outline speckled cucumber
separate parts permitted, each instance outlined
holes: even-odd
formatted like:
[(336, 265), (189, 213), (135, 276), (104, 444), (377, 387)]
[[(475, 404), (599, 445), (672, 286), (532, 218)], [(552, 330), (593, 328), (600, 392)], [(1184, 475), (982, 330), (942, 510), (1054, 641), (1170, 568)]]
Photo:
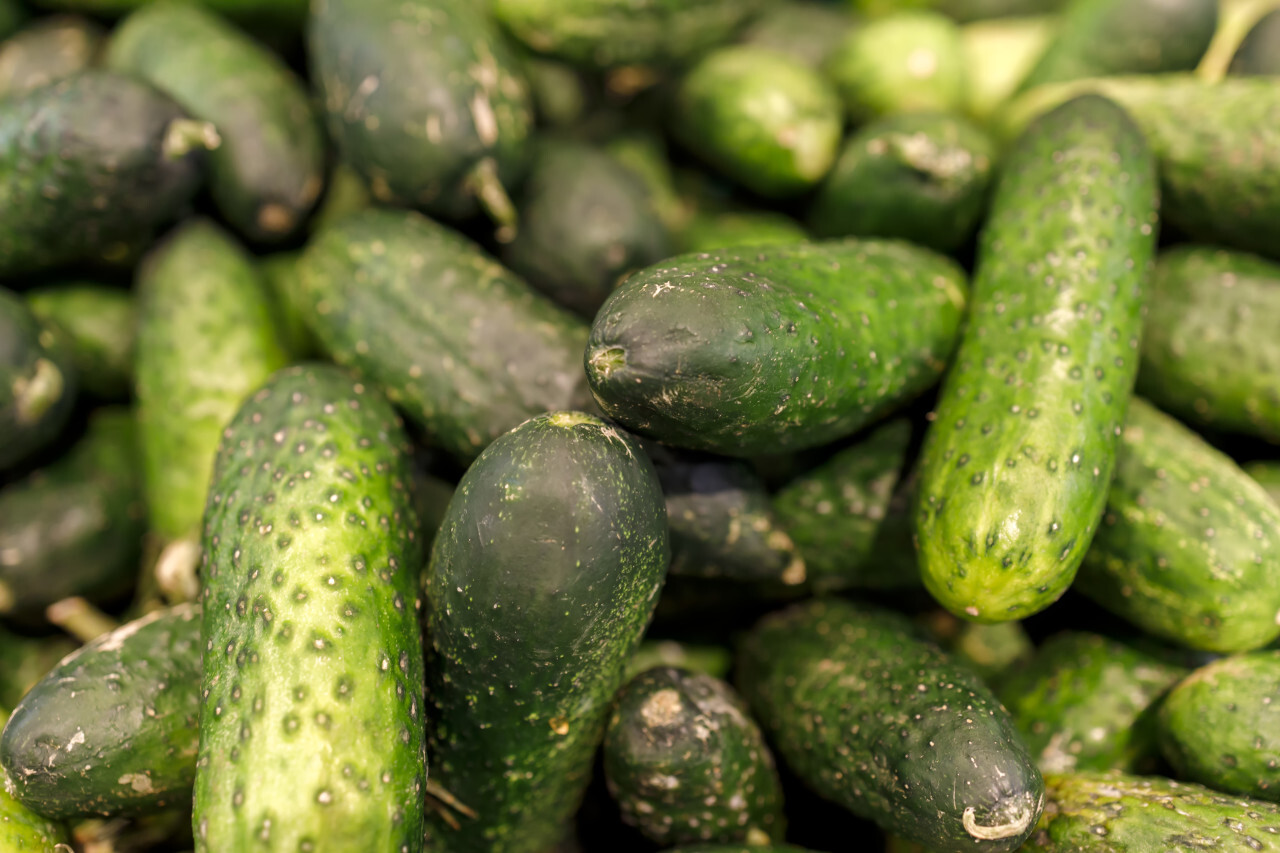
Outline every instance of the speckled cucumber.
[(615, 291), (596, 317), (585, 356), (588, 382), (603, 411), (630, 429), (668, 444), (738, 457), (817, 446), (853, 433), (931, 386), (938, 378), (957, 340), (966, 300), (965, 273), (949, 259), (909, 244), (878, 240), (851, 240), (677, 256), (634, 274)]
[(43, 321), (54, 324), (65, 334), (69, 353), (82, 389), (102, 399), (115, 400), (126, 398), (132, 390), (136, 331), (136, 313), (135, 300), (129, 291), (90, 282), (70, 282), (27, 291), (26, 298), (32, 312)]
[(196, 605), (184, 604), (145, 615), (83, 646), (52, 669), (19, 703), (0, 737), (0, 759), (14, 797), (34, 811), (59, 820), (139, 815), (156, 812), (189, 801), (196, 767), (202, 649), (200, 609)]
[(427, 773), (423, 727), (421, 634), (417, 614), (417, 579), (423, 556), (410, 487), (409, 444), (397, 415), (384, 398), (333, 366), (309, 365), (278, 371), (247, 401), (227, 427), (219, 448), (204, 521), (202, 580), (204, 657), (193, 824), (197, 851), (264, 849), (285, 851), (422, 850), (422, 802)]
[(1041, 777), (1004, 708), (974, 674), (920, 637), (910, 622), (896, 613), (837, 599), (815, 599), (765, 617), (745, 639), (739, 658), (738, 685), (787, 765), (814, 791), (893, 833), (940, 853), (964, 851), (1014, 851), (1027, 838), (1040, 814), (1044, 788)]
[(17, 294), (0, 286), (0, 470), (12, 467), (55, 439), (68, 419), (78, 384), (77, 376), (66, 341), (59, 330), (41, 322)]
[(1280, 590), (1273, 580), (1280, 571), (1280, 507), (1229, 458), (1177, 421), (1135, 397), (1122, 434), (1119, 458), (1103, 521), (1082, 566), (1075, 588), (1150, 634), (1195, 649), (1224, 652), (1258, 649), (1280, 636)]
[(328, 354), (377, 385), (442, 448), (464, 461), (472, 459), (490, 442), (534, 414), (587, 405), (590, 399), (582, 372), (581, 353), (588, 335), (585, 323), (539, 294), (463, 236), (416, 213), (373, 209), (353, 214), (314, 236), (297, 269), (299, 292), (312, 329)]
[[(64, 826), (32, 811), (18, 801), (6, 790), (0, 789), (0, 848), (15, 853), (71, 853), (67, 831)], [(0, 708), (0, 724), (8, 718), (8, 712)]]
[(277, 242), (298, 231), (321, 193), (324, 174), (324, 143), (320, 123), (313, 112), (305, 86), (280, 58), (213, 12), (191, 3), (151, 3), (128, 16), (112, 33), (105, 59), (108, 67), (136, 75), (172, 96), (191, 116), (213, 123), (221, 141), (209, 158), (209, 187), (218, 209), (237, 232), (254, 241)]
[(308, 23), (308, 57), (311, 75), (327, 113), (329, 132), (344, 160), (368, 179), (373, 195), (381, 201), (408, 204), (451, 219), (467, 216), (481, 206), (509, 233), (517, 218), (506, 189), (522, 178), (527, 162), (526, 142), (533, 126), (532, 102), (514, 57), (487, 16), (488, 7), (465, 0), (435, 0), (430, 5), (407, 4), (394, 0), (316, 0)]
[(54, 15), (36, 21), (0, 44), (0, 96), (11, 97), (62, 79), (97, 63), (105, 37), (105, 30), (95, 22), (76, 15)]
[(612, 700), (658, 600), (670, 555), (664, 503), (656, 472), (635, 439), (589, 414), (557, 411), (532, 418), (490, 444), (462, 477), (437, 537), (426, 576), (427, 692), (431, 707), (428, 730), (434, 777), (460, 802), (476, 810), (477, 818), (460, 817), (457, 829), (433, 814), (428, 849), (501, 853), (546, 851), (565, 834), (584, 794)]
[(1155, 244), (1157, 192), (1152, 158), (1140, 134), (1122, 110), (1102, 98), (1078, 98), (1042, 118), (1026, 132), (1005, 160), (981, 239), (967, 329), (942, 388), (922, 452), (915, 524), (922, 577), (933, 597), (958, 616), (989, 622), (1027, 617), (1054, 602), (1070, 585), (1104, 508), (1120, 432), (1136, 374), (1143, 313)]
[(210, 128), (187, 117), (173, 100), (141, 81), (109, 71), (88, 70), (0, 103), (0, 193), (7, 200), (0, 214), (0, 275), (13, 276), (74, 263), (120, 260), (149, 238), (192, 198), (201, 176), (200, 151), (214, 143)]
[(636, 827), (650, 840), (663, 845), (745, 841), (758, 844), (783, 838), (785, 827), (781, 787), (773, 759), (757, 724), (751, 718), (744, 702), (727, 683), (707, 675), (669, 667), (650, 669), (630, 680), (618, 693), (603, 744), (603, 765), (607, 784), (627, 823)]

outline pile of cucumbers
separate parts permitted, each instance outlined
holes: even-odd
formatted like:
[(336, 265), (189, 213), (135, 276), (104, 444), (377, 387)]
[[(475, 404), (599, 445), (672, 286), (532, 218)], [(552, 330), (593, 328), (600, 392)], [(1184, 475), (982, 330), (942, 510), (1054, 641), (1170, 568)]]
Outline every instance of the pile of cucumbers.
[(0, 853), (365, 853), (1014, 853), (1280, 851), (1280, 0), (0, 0)]

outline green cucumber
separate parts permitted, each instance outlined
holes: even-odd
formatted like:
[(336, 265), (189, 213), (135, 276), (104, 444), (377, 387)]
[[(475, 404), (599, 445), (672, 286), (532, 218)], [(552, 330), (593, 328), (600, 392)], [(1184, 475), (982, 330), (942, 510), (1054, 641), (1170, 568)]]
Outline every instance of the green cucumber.
[(1040, 814), (1044, 788), (1041, 777), (1004, 708), (974, 674), (919, 637), (912, 623), (896, 613), (837, 599), (815, 599), (765, 617), (748, 635), (740, 652), (738, 684), (787, 765), (814, 791), (893, 833), (940, 853), (978, 850), (1013, 851), (1027, 838)]
[(1146, 322), (1137, 392), (1167, 411), (1191, 423), (1210, 428), (1257, 435), (1272, 441), (1280, 441), (1280, 343), (1272, 339), (1269, 318), (1280, 311), (1280, 265), (1248, 253), (1198, 246), (1180, 245), (1160, 254), (1152, 280), (1151, 304)]
[(1227, 71), (1228, 75), (1243, 76), (1265, 75), (1269, 76), (1280, 75), (1280, 9), (1274, 9), (1257, 20), (1242, 39), (1230, 61)]
[(214, 143), (210, 128), (186, 117), (174, 101), (142, 81), (110, 71), (88, 70), (0, 103), (0, 194), (6, 201), (0, 213), (0, 275), (13, 276), (80, 262), (119, 260), (152, 237), (162, 224), (174, 218), (195, 193), (201, 174), (199, 151)]
[(86, 644), (54, 667), (17, 705), (0, 738), (0, 758), (14, 797), (34, 811), (59, 820), (149, 814), (189, 801), (196, 768), (202, 649), (200, 607), (185, 603), (148, 614)]
[(478, 817), (460, 817), (457, 829), (433, 814), (427, 849), (507, 853), (547, 851), (565, 833), (585, 791), (613, 697), (656, 604), (670, 557), (665, 508), (657, 475), (636, 440), (591, 415), (557, 411), (532, 418), (490, 444), (462, 477), (435, 542), (425, 580), (427, 652), (428, 733), (434, 776), (458, 801), (476, 810)]
[(968, 326), (941, 391), (922, 451), (915, 526), (922, 577), (933, 596), (956, 615), (987, 622), (1024, 618), (1052, 604), (1070, 585), (1104, 509), (1120, 433), (1137, 370), (1142, 318), (1156, 237), (1156, 186), (1153, 160), (1139, 132), (1120, 108), (1097, 97), (1076, 99), (1036, 121), (1006, 158), (980, 242)]
[(83, 17), (71, 15), (55, 15), (38, 20), (7, 39), (0, 46), (0, 96), (11, 97), (62, 79), (96, 64), (105, 38), (105, 30), (98, 24)]
[(222, 142), (209, 156), (209, 187), (219, 211), (239, 233), (256, 242), (278, 242), (298, 231), (321, 193), (324, 175), (324, 138), (304, 85), (279, 57), (215, 13), (189, 3), (163, 2), (150, 4), (129, 15), (112, 33), (106, 57), (107, 66), (140, 77), (170, 95), (193, 117), (213, 123)]
[(42, 616), (45, 607), (67, 596), (80, 596), (95, 600), (110, 600), (129, 590), (135, 581), (146, 527), (137, 426), (132, 411), (110, 408), (96, 411), (84, 436), (61, 459), (0, 491), (0, 613), (25, 617)]
[(676, 642), (672, 640), (646, 639), (641, 643), (627, 664), (624, 680), (628, 681), (649, 669), (660, 667), (674, 667), (695, 672), (700, 672), (718, 679), (726, 678), (730, 670), (733, 659), (730, 650), (724, 646)]
[(1155, 656), (1097, 634), (1065, 631), (1046, 640), (1030, 662), (1006, 675), (996, 693), (1012, 714), (1025, 742), (1045, 774), (1088, 770), (1153, 771), (1158, 754), (1154, 713), (1166, 691), (1188, 671)]
[(938, 378), (958, 337), (968, 289), (962, 269), (946, 258), (904, 243), (879, 240), (847, 240), (734, 252), (680, 255), (634, 274), (615, 291), (596, 317), (585, 357), (588, 382), (602, 409), (629, 429), (671, 445), (737, 457), (817, 446), (853, 433), (930, 387)]
[(130, 291), (90, 282), (70, 282), (27, 291), (26, 298), (32, 312), (44, 322), (54, 324), (65, 333), (71, 359), (83, 390), (103, 399), (117, 400), (127, 397), (132, 392), (137, 329), (135, 301)]
[(78, 385), (78, 381), (67, 342), (59, 330), (41, 322), (18, 294), (0, 287), (0, 470), (12, 467), (54, 440), (68, 420)]
[(1225, 653), (1258, 649), (1280, 636), (1280, 589), (1274, 580), (1280, 570), (1280, 506), (1229, 458), (1177, 421), (1135, 397), (1122, 435), (1119, 457), (1103, 520), (1077, 578), (1076, 589), (1150, 634), (1191, 648)]
[(756, 723), (750, 719), (745, 703), (727, 683), (709, 676), (669, 667), (650, 669), (630, 680), (617, 695), (603, 742), (603, 768), (610, 793), (619, 805), (625, 822), (638, 828), (645, 837), (664, 846), (695, 843), (781, 840), (785, 827), (781, 786), (771, 754)]
[(313, 234), (328, 227), (347, 215), (370, 207), (373, 202), (370, 190), (364, 178), (351, 167), (340, 161), (332, 166), (325, 184), (325, 193), (308, 224), (309, 233)]
[(740, 34), (739, 42), (769, 49), (815, 68), (820, 68), (826, 59), (857, 25), (857, 20), (845, 4), (823, 2), (819, 0), (786, 0), (765, 10)]
[(680, 239), (691, 214), (677, 187), (675, 174), (668, 157), (665, 139), (652, 128), (614, 133), (604, 144), (604, 150), (644, 184), (651, 208), (663, 223), (672, 239)]
[(292, 361), (298, 362), (318, 355), (321, 350), (310, 329), (297, 292), (297, 269), (302, 255), (300, 251), (278, 252), (259, 258), (257, 262), (258, 271), (269, 295), (281, 346)]
[[(71, 853), (68, 834), (64, 826), (32, 811), (15, 799), (7, 790), (0, 788), (0, 848), (15, 853), (26, 851), (33, 853)], [(7, 721), (7, 711), (0, 710), (0, 723)]]
[(968, 82), (968, 90), (965, 108), (966, 114), (985, 124), (1015, 91), (1048, 44), (1054, 32), (1057, 18), (1049, 14), (1025, 17), (982, 20), (967, 24), (960, 29)]
[(393, 409), (380, 395), (330, 365), (311, 365), (280, 370), (244, 403), (222, 435), (205, 515), (201, 637), (205, 638), (193, 823), (197, 851), (268, 849), (286, 851), (421, 850), (423, 801), (427, 771), (423, 734), (423, 671), (416, 584), (423, 557), (411, 492), (408, 440)]
[(801, 243), (809, 239), (809, 234), (801, 224), (791, 217), (778, 211), (757, 209), (695, 213), (678, 235), (680, 253), (713, 252), (727, 248), (763, 245), (788, 245)]
[(522, 178), (533, 119), (531, 99), (514, 56), (488, 17), (488, 5), (464, 0), (434, 0), (429, 4), (402, 3), (398, 0), (316, 0), (308, 23), (308, 57), (312, 79), (326, 110), (329, 133), (343, 158), (369, 181), (371, 192), (379, 201), (412, 205), (451, 219), (471, 214), (479, 203), (500, 226), (512, 229), (516, 216), (505, 188)]
[(960, 619), (944, 609), (934, 609), (919, 619), (930, 638), (955, 659), (977, 673), (989, 687), (998, 690), (1002, 679), (1032, 658), (1035, 652), (1035, 647), (1023, 623), (1017, 621), (986, 624)]
[(78, 642), (61, 633), (34, 637), (14, 633), (0, 625), (0, 708), (15, 707), (32, 687), (40, 681), (61, 660), (80, 646)]
[(352, 214), (314, 237), (297, 268), (299, 293), (311, 328), (329, 355), (376, 384), (442, 448), (464, 461), (472, 459), (491, 441), (536, 413), (583, 406), (589, 402), (580, 357), (588, 335), (585, 323), (536, 292), (463, 236), (413, 212), (372, 209)]

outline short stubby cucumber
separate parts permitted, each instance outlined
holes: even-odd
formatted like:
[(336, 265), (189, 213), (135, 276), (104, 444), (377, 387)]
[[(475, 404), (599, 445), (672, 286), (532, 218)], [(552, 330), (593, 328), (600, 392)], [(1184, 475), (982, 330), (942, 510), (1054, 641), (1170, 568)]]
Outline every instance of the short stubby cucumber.
[(1076, 589), (1151, 634), (1193, 648), (1223, 653), (1258, 649), (1280, 636), (1280, 589), (1274, 581), (1280, 570), (1280, 506), (1231, 459), (1178, 422), (1136, 397), (1130, 408), (1104, 518), (1077, 578)]
[(0, 470), (10, 468), (55, 439), (69, 418), (78, 386), (78, 379), (68, 344), (60, 330), (42, 322), (20, 296), (0, 286)]
[(34, 811), (61, 820), (146, 814), (189, 802), (196, 766), (202, 649), (200, 607), (189, 603), (151, 612), (81, 647), (53, 668), (18, 704), (0, 736), (0, 758), (14, 797)]
[(586, 789), (612, 701), (659, 597), (670, 555), (664, 502), (655, 470), (633, 437), (590, 415), (577, 412), (556, 412), (536, 416), (491, 443), (462, 477), (435, 541), (425, 579), (427, 654), (428, 733), (434, 780), (478, 816), (458, 818), (456, 828), (432, 814), (428, 849), (469, 853), (538, 853), (552, 848), (568, 831)]
[(1031, 832), (1042, 808), (1043, 782), (1008, 713), (976, 675), (921, 638), (907, 618), (886, 610), (837, 599), (815, 599), (767, 616), (748, 634), (740, 652), (737, 684), (788, 766), (814, 791), (888, 830), (938, 853), (1017, 850)]
[(136, 303), (131, 291), (91, 282), (68, 282), (28, 291), (26, 297), (32, 312), (43, 321), (52, 323), (65, 333), (70, 355), (78, 376), (81, 389), (102, 399), (117, 400), (127, 397), (132, 392), (136, 338)]
[(954, 614), (986, 622), (1025, 618), (1061, 597), (1074, 577), (1104, 508), (1119, 436), (1138, 367), (1142, 318), (1155, 245), (1157, 194), (1154, 163), (1140, 133), (1120, 108), (1102, 98), (1084, 97), (1064, 105), (1030, 126), (1005, 161), (979, 247), (968, 326), (944, 383), (922, 452), (915, 524), (921, 572), (928, 591)]
[(941, 255), (898, 241), (848, 240), (676, 256), (632, 275), (615, 292), (597, 314), (585, 356), (588, 382), (603, 411), (631, 430), (675, 446), (740, 456), (817, 446), (851, 434), (927, 389), (937, 381), (959, 336), (968, 286), (962, 268)]
[(423, 732), (423, 671), (417, 583), (423, 556), (410, 487), (409, 444), (398, 416), (383, 397), (331, 365), (304, 365), (277, 372), (244, 404), (223, 433), (205, 515), (201, 638), (205, 640), (193, 822), (196, 850), (422, 851), (422, 814), (427, 770)]
[(0, 44), (0, 96), (11, 97), (62, 79), (97, 64), (106, 35), (102, 26), (86, 18), (74, 15), (54, 15), (36, 21)]

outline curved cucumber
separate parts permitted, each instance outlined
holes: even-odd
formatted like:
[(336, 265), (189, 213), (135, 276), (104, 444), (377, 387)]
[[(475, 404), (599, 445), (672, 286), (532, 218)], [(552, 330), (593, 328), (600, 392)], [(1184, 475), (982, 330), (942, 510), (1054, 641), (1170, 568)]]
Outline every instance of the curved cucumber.
[(0, 471), (13, 466), (56, 438), (69, 417), (78, 384), (77, 374), (68, 348), (59, 331), (41, 322), (20, 296), (0, 286)]

